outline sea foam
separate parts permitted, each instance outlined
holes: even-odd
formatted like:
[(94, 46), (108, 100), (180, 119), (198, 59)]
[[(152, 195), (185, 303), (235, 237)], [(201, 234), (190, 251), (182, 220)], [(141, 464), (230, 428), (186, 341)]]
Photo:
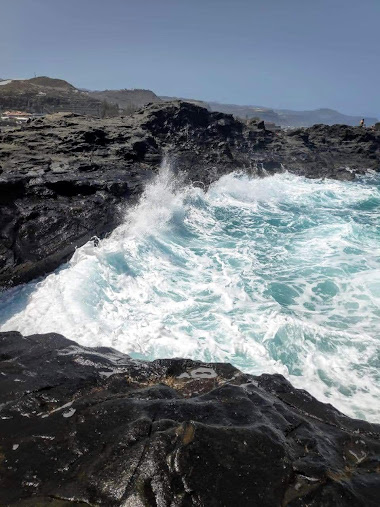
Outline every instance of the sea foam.
[(248, 373), (280, 372), (297, 387), (305, 389), (322, 401), (329, 402), (348, 415), (378, 422), (380, 411), (380, 178), (374, 174), (353, 182), (311, 180), (285, 173), (257, 180), (237, 173), (224, 176), (207, 190), (180, 185), (168, 165), (164, 165), (156, 179), (148, 185), (138, 205), (127, 210), (123, 224), (96, 247), (90, 242), (78, 249), (70, 261), (54, 273), (41, 280), (2, 293), (0, 305), (1, 330), (17, 330), (25, 334), (57, 332), (86, 346), (112, 346), (137, 358), (186, 357), (208, 361), (228, 361)]

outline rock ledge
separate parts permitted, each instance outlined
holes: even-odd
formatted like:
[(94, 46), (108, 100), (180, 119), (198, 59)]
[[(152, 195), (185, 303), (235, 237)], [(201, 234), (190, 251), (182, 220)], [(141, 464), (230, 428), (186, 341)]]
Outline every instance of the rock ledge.
[(263, 375), (256, 377), (244, 374), (229, 364), (213, 364), (181, 359), (167, 359), (150, 362), (138, 361), (109, 348), (86, 348), (57, 334), (22, 336), (16, 332), (0, 333), (0, 505), (51, 506), (88, 505), (151, 507), (200, 506), (293, 506), (377, 506), (380, 492), (380, 426), (346, 417), (331, 406), (319, 402), (306, 392), (295, 388), (280, 375)]

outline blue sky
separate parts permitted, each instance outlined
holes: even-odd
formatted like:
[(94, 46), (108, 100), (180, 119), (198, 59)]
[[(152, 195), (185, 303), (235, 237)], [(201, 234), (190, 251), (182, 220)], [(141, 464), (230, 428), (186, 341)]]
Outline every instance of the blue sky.
[(64, 78), (76, 86), (91, 89), (148, 88), (160, 95), (171, 95), (240, 104), (262, 105), (276, 108), (307, 109), (331, 107), (350, 114), (380, 116), (380, 0), (88, 0), (0, 0), (0, 77), (29, 78), (35, 74)]

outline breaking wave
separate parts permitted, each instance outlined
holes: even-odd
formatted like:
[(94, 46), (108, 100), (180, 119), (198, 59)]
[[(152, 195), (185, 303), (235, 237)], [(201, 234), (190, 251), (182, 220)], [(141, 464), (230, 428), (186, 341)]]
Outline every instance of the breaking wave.
[(41, 280), (4, 292), (0, 302), (0, 330), (18, 330), (25, 334), (58, 332), (87, 346), (112, 346), (137, 358), (186, 357), (208, 361), (228, 361), (244, 371), (254, 374), (280, 372), (296, 386), (305, 389), (322, 401), (329, 402), (348, 415), (375, 421), (380, 417), (380, 179), (378, 175), (367, 176), (354, 182), (311, 180), (284, 173), (258, 180), (236, 173), (224, 176), (207, 190), (180, 185), (167, 165), (163, 167), (159, 175), (147, 188), (138, 205), (126, 213), (124, 223), (96, 247), (90, 242), (78, 249), (68, 264)]

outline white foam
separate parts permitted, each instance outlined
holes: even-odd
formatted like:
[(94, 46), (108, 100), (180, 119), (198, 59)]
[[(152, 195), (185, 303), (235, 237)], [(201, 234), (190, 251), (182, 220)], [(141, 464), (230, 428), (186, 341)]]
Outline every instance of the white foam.
[(231, 174), (223, 177), (205, 193), (201, 188), (181, 188), (166, 164), (156, 180), (148, 186), (139, 204), (127, 212), (124, 223), (96, 248), (90, 243), (77, 251), (67, 266), (41, 281), (4, 294), (3, 311), (12, 314), (3, 320), (2, 330), (15, 329), (27, 334), (56, 331), (87, 346), (111, 346), (140, 358), (189, 357), (206, 361), (228, 361), (245, 371), (257, 374), (279, 372), (323, 401), (328, 401), (349, 415), (376, 420), (380, 414), (380, 387), (377, 375), (379, 342), (380, 302), (380, 276), (379, 239), (371, 212), (364, 205), (372, 198), (380, 199), (377, 184), (311, 180), (284, 174), (257, 180)]

